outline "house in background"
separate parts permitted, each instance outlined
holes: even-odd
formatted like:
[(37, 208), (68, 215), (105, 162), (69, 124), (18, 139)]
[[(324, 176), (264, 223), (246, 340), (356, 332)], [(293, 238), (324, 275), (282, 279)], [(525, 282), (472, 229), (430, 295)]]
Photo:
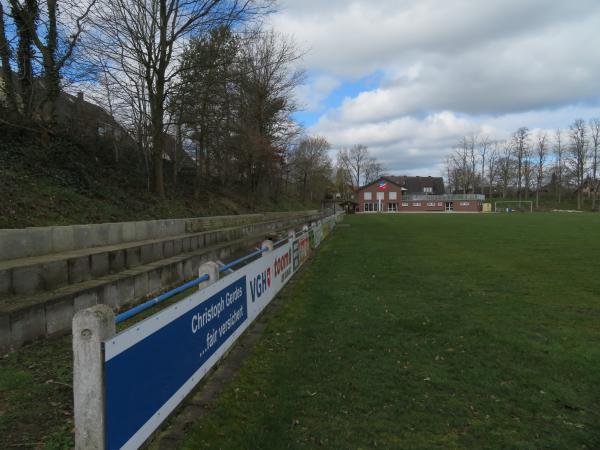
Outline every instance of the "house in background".
[(358, 212), (363, 213), (384, 212), (388, 213), (405, 212), (481, 212), (485, 196), (478, 194), (446, 194), (442, 177), (434, 177), (384, 176), (373, 182), (359, 188), (357, 197), (358, 205)]

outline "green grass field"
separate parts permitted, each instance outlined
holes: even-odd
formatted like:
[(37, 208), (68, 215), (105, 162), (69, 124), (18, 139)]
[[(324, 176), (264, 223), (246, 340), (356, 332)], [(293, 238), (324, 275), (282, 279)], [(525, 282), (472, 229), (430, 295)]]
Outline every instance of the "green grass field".
[(510, 215), (378, 215), (349, 217), (328, 239), (287, 297), (261, 340), (235, 378), (211, 407), (209, 413), (190, 430), (186, 449), (314, 449), (436, 449), (599, 449), (600, 441), (600, 214), (514, 214)]

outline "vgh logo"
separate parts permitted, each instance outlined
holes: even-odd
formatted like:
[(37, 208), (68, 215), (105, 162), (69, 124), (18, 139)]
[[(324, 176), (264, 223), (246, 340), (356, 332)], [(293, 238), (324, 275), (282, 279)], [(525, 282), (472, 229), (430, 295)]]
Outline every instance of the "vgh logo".
[(268, 268), (258, 275), (252, 280), (250, 280), (250, 290), (251, 294), (252, 302), (254, 302), (262, 296), (267, 290), (270, 286), (271, 282), (271, 270), (272, 269)]

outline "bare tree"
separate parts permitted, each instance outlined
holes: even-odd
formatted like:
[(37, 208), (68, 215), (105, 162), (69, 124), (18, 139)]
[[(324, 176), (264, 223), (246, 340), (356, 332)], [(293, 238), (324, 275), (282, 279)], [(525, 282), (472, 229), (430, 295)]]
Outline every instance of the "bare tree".
[(500, 155), (498, 165), (502, 188), (502, 197), (506, 199), (510, 181), (513, 171), (513, 162), (512, 158), (513, 152), (512, 145), (511, 141), (505, 141), (502, 145), (502, 151)]
[(182, 51), (185, 41), (192, 35), (202, 33), (209, 29), (243, 19), (265, 10), (252, 0), (203, 0), (190, 2), (186, 0), (99, 0), (99, 7), (94, 19), (96, 31), (89, 45), (105, 60), (109, 61), (111, 70), (120, 72), (123, 78), (136, 85), (140, 76), (144, 79), (143, 85), (149, 113), (151, 129), (152, 160), (154, 173), (154, 191), (163, 198), (165, 191), (163, 168), (163, 157), (165, 149), (166, 103), (175, 82), (181, 76), (181, 68), (177, 56)]
[(8, 112), (13, 116), (19, 116), (19, 109), (17, 99), (17, 94), (15, 89), (11, 66), (12, 52), (7, 35), (5, 25), (5, 20), (4, 7), (0, 1), (0, 62), (2, 65), (2, 69), (1, 76), (4, 83), (0, 83), (0, 87), (4, 92), (6, 100)]
[(476, 148), (478, 137), (474, 134), (469, 137), (468, 158), (469, 165), (467, 173), (472, 194), (475, 193), (476, 188), (477, 176), (477, 157)]
[(598, 162), (600, 142), (600, 119), (598, 118), (591, 119), (589, 124), (591, 132), (592, 154), (592, 164), (591, 171), (593, 187), (592, 209), (596, 210), (596, 204), (600, 189), (600, 182), (597, 175), (598, 171)]
[(570, 139), (571, 143), (569, 151), (570, 153), (570, 164), (576, 181), (577, 201), (578, 209), (582, 208), (583, 192), (588, 156), (588, 145), (587, 128), (584, 119), (576, 119), (570, 127)]
[(477, 165), (476, 150), (477, 137), (474, 135), (462, 137), (457, 148), (451, 156), (450, 163), (454, 173), (453, 178), (455, 178), (458, 190), (462, 190), (463, 194), (475, 189), (476, 169)]
[(348, 149), (341, 149), (338, 153), (338, 165), (344, 168), (348, 173), (354, 187), (356, 188), (360, 187), (365, 175), (365, 167), (370, 160), (370, 155), (367, 147), (361, 144), (357, 144)]
[[(33, 99), (33, 70), (32, 66), (34, 58), (33, 45), (37, 49), (41, 57), (42, 77), (44, 84), (42, 105), (42, 117), (48, 123), (53, 124), (55, 120), (56, 106), (61, 90), (61, 72), (70, 60), (79, 41), (82, 33), (89, 22), (90, 13), (95, 6), (96, 0), (89, 0), (82, 2), (72, 2), (68, 0), (47, 0), (43, 3), (36, 0), (9, 0), (19, 40), (18, 58), (19, 62), (20, 93), (23, 99), (23, 109), (27, 116), (31, 115), (32, 110), (31, 103)], [(45, 6), (40, 9), (40, 4)]]
[(370, 157), (367, 162), (365, 166), (364, 172), (365, 176), (365, 184), (371, 183), (371, 182), (375, 181), (382, 176), (384, 170), (383, 165), (379, 162), (373, 157)]
[(546, 161), (547, 157), (547, 136), (544, 132), (540, 132), (537, 137), (536, 154), (536, 176), (536, 208), (539, 208), (539, 197), (540, 191), (544, 176), (545, 166)]
[[(9, 0), (10, 12), (14, 25), (17, 43), (16, 44), (16, 64), (18, 73), (16, 83), (10, 80), (8, 85), (5, 85), (5, 89), (12, 89), (7, 95), (15, 98), (14, 111), (15, 115), (29, 120), (33, 119), (34, 99), (34, 76), (33, 67), (35, 59), (34, 43), (32, 34), (36, 31), (30, 26), (31, 22), (38, 23), (39, 15), (39, 8), (37, 0), (26, 0), (22, 2), (15, 0)], [(12, 78), (11, 67), (10, 63), (2, 68), (5, 73), (4, 79)], [(9, 45), (8, 40), (4, 45)]]
[(562, 190), (562, 182), (564, 161), (563, 160), (562, 131), (559, 127), (555, 132), (555, 145), (554, 149), (556, 162), (556, 193), (557, 201), (560, 205), (561, 200)]
[(524, 198), (527, 200), (532, 189), (532, 183), (535, 177), (534, 172), (534, 163), (532, 159), (533, 155), (532, 149), (530, 145), (527, 145), (524, 150), (523, 155), (522, 169), (523, 173), (523, 184), (525, 189)]
[(338, 193), (340, 194), (341, 200), (349, 200), (353, 198), (353, 188), (352, 181), (347, 170), (343, 166), (339, 165), (339, 160), (335, 170), (335, 183)]
[(491, 198), (493, 194), (493, 186), (494, 182), (498, 169), (499, 158), (500, 154), (499, 149), (499, 142), (495, 141), (490, 147), (489, 153), (487, 157), (487, 162), (488, 184), (489, 182), (488, 191), (488, 197)]
[(520, 127), (513, 135), (513, 148), (516, 161), (517, 177), (517, 191), (518, 199), (521, 200), (522, 194), (523, 168), (529, 143), (529, 129), (526, 127)]
[(328, 182), (331, 177), (331, 162), (327, 153), (331, 146), (325, 138), (316, 136), (318, 137), (308, 137), (300, 141), (299, 145), (292, 154), (290, 158), (290, 165), (295, 181), (301, 192), (301, 197), (303, 201), (309, 200), (313, 201), (318, 191), (324, 191)]
[(458, 190), (458, 181), (456, 175), (458, 174), (454, 165), (454, 160), (453, 155), (447, 155), (444, 160), (444, 164), (446, 175), (446, 186), (448, 186), (451, 192)]
[(491, 143), (489, 136), (482, 136), (479, 140), (478, 153), (479, 161), (481, 165), (480, 184), (480, 188), (482, 194), (483, 192), (483, 184), (485, 181), (486, 155), (487, 156)]

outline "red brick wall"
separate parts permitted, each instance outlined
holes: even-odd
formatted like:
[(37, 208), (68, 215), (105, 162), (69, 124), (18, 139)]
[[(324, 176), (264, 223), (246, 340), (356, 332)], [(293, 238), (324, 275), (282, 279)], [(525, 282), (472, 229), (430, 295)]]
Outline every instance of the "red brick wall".
[[(389, 203), (396, 203), (398, 207), (398, 210), (400, 210), (401, 201), (401, 188), (388, 182), (388, 186), (386, 190), (382, 191), (378, 189), (378, 185), (377, 183), (370, 186), (363, 190), (359, 191), (358, 196), (359, 212), (364, 212), (364, 206), (365, 202), (378, 203), (377, 196), (377, 192), (384, 193), (384, 198), (382, 201), (382, 211), (387, 212)], [(371, 200), (364, 200), (364, 192), (371, 192)], [(396, 192), (396, 200), (390, 200), (390, 192)]]
[[(404, 206), (400, 205), (400, 212), (438, 211), (445, 211), (445, 202), (431, 201), (430, 202), (424, 201), (409, 201), (404, 203), (408, 203), (408, 206)], [(420, 204), (420, 206), (416, 206), (416, 204)]]
[(467, 201), (463, 202), (459, 201), (454, 201), (454, 210), (456, 211), (467, 212), (478, 212), (482, 211), (482, 202), (480, 201)]
[[(384, 198), (382, 201), (382, 212), (388, 212), (388, 205), (391, 201), (396, 203), (398, 212), (426, 212), (445, 211), (446, 201), (413, 201), (403, 202), (401, 188), (388, 182), (388, 188), (384, 191), (380, 191), (377, 183), (369, 186), (363, 190), (359, 191), (357, 200), (359, 204), (358, 208), (358, 212), (363, 213), (365, 202), (378, 203), (377, 196), (378, 192), (384, 192)], [(482, 201), (453, 201), (454, 211), (461, 212), (480, 212), (482, 208)], [(397, 192), (397, 200), (389, 200), (389, 192)], [(364, 197), (365, 192), (371, 192), (371, 200), (365, 200)], [(403, 203), (408, 203), (408, 206), (402, 206)], [(414, 205), (420, 203), (419, 207)], [(433, 202), (433, 206), (428, 204)]]

